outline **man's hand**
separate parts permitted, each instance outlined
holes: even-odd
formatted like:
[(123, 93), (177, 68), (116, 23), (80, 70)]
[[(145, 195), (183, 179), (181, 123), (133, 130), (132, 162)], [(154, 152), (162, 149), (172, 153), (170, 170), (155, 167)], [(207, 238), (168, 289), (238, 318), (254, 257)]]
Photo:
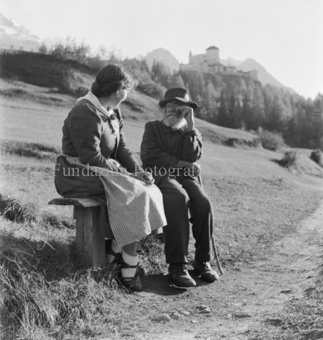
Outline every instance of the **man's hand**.
[(154, 179), (152, 175), (148, 172), (141, 171), (143, 172), (130, 173), (129, 176), (130, 176), (145, 183), (145, 184), (149, 186), (153, 185), (155, 180)]
[(182, 109), (182, 117), (186, 119), (187, 123), (187, 127), (189, 131), (194, 129), (194, 123), (195, 125), (194, 116), (194, 110), (190, 107), (184, 107), (186, 108)]
[(191, 169), (189, 170), (192, 171), (192, 175), (194, 176), (198, 176), (199, 175), (201, 171), (201, 167), (199, 163), (195, 162), (193, 162), (193, 163), (181, 160), (180, 160), (177, 165), (179, 167)]
[(193, 168), (194, 176), (198, 176), (199, 175), (201, 171), (201, 167), (199, 163), (195, 162), (193, 163), (191, 164), (193, 164)]

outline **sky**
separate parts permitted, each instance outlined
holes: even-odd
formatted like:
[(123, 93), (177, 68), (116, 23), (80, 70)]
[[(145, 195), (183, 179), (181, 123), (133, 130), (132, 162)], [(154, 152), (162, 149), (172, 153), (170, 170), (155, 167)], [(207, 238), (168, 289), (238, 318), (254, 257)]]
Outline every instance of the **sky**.
[(314, 99), (319, 92), (323, 94), (323, 0), (54, 0), (0, 0), (0, 10), (2, 14), (26, 27), (34, 34), (45, 40), (63, 39), (69, 36), (87, 44), (95, 51), (101, 46), (121, 53), (122, 57), (134, 57), (145, 54), (159, 47), (169, 50), (181, 63), (187, 63), (190, 50), (193, 54), (205, 53), (205, 49), (213, 45), (220, 49), (220, 59), (226, 59), (230, 57), (243, 62), (246, 58), (252, 58), (265, 67), (268, 72), (284, 85), (292, 88), (302, 95)]

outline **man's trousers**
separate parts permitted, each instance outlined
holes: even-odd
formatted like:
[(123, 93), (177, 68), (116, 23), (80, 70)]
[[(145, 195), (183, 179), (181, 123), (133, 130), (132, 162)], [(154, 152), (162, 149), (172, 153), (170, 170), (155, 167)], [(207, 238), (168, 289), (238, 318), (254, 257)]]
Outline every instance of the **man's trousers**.
[[(158, 186), (163, 195), (164, 208), (168, 225), (164, 228), (166, 263), (188, 263), (187, 257), (190, 232), (189, 220), (192, 224), (192, 232), (195, 239), (195, 262), (208, 262), (213, 259), (212, 252), (212, 244), (213, 222), (212, 206), (210, 201), (199, 182), (195, 179), (188, 177), (177, 179), (171, 179), (166, 176), (159, 181)], [(190, 220), (188, 216), (188, 207), (190, 212)]]

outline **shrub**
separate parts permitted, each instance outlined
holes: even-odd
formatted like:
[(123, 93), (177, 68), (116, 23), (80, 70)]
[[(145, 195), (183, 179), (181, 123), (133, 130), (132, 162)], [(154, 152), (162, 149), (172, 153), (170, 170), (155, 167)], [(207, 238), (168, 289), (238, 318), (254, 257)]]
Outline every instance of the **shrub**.
[(270, 150), (275, 151), (285, 146), (285, 143), (283, 138), (281, 134), (275, 132), (271, 132), (263, 129), (259, 129), (258, 132), (259, 137), (261, 143), (264, 148)]
[(318, 149), (314, 151), (313, 150), (310, 156), (310, 159), (317, 163), (319, 166), (323, 167), (323, 161), (322, 152)]
[(76, 38), (67, 37), (64, 41), (56, 41), (52, 43), (48, 47), (44, 42), (41, 47), (43, 51), (46, 47), (46, 53), (50, 54), (60, 59), (67, 60), (72, 60), (76, 61), (80, 63), (85, 63), (91, 55), (91, 50), (90, 46), (85, 44), (84, 42), (80, 42), (76, 41)]
[(286, 152), (281, 160), (277, 161), (278, 164), (284, 167), (289, 168), (296, 163), (298, 157), (298, 153), (294, 150), (290, 151), (288, 151)]

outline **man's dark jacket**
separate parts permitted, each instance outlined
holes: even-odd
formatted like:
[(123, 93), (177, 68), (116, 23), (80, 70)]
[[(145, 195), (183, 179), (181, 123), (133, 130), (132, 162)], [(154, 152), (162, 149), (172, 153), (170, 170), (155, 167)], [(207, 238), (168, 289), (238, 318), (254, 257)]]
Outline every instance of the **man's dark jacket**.
[(162, 168), (168, 170), (171, 168), (178, 168), (178, 162), (181, 160), (194, 163), (202, 157), (202, 140), (201, 135), (197, 129), (189, 131), (183, 130), (174, 130), (170, 127), (166, 126), (162, 121), (157, 120), (146, 123), (141, 148), (141, 158), (144, 168), (157, 169), (157, 171), (153, 170), (156, 186), (163, 176), (164, 170), (158, 171)]

